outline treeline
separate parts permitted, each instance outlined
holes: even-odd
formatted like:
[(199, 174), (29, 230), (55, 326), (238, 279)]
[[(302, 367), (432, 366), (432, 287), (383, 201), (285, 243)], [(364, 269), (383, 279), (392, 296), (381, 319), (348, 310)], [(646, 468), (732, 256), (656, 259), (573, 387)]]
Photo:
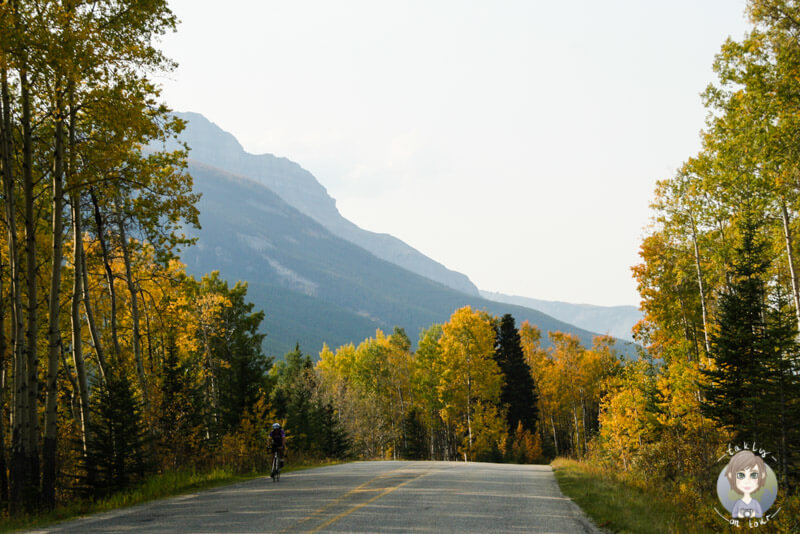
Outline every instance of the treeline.
[(754, 26), (742, 41), (727, 40), (713, 64), (719, 82), (711, 84), (702, 96), (709, 113), (701, 152), (687, 160), (673, 177), (659, 182), (653, 204), (653, 225), (641, 244), (642, 263), (634, 268), (646, 319), (637, 326), (636, 339), (646, 347), (650, 358), (625, 367), (602, 402), (599, 434), (592, 448), (593, 459), (636, 480), (659, 486), (672, 495), (701, 523), (713, 528), (721, 525), (709, 502), (716, 498), (716, 479), (724, 465), (717, 462), (727, 447), (755, 443), (773, 453), (771, 465), (778, 477), (784, 519), (797, 514), (796, 494), (800, 478), (800, 364), (797, 340), (800, 317), (800, 283), (798, 269), (798, 241), (800, 200), (800, 6), (789, 0), (750, 0), (747, 11)]
[[(281, 391), (283, 376), (262, 353), (261, 312), (253, 312), (244, 283), (231, 287), (214, 272), (198, 280), (187, 275), (176, 254), (191, 243), (181, 229), (198, 224), (191, 178), (185, 171), (185, 152), (150, 151), (183, 128), (158, 101), (159, 91), (150, 78), (174, 67), (153, 45), (154, 40), (176, 26), (165, 1), (119, 2), (72, 0), (35, 2), (12, 0), (0, 2), (0, 356), (0, 502), (10, 514), (46, 508), (79, 496), (97, 497), (133, 483), (150, 473), (183, 467), (206, 467), (223, 464), (251, 470), (264, 458), (265, 422), (293, 412), (291, 396), (282, 404), (270, 400)], [(312, 405), (316, 419), (325, 421), (325, 410)]]
[(551, 332), (552, 348), (545, 350), (541, 347), (539, 330), (525, 322), (518, 331), (510, 314), (499, 319), (467, 307), (457, 310), (446, 324), (434, 325), (421, 333), (415, 353), (404, 330), (397, 328), (388, 336), (380, 332), (356, 346), (347, 344), (333, 351), (325, 346), (316, 367), (320, 394), (331, 404), (353, 444), (353, 451), (361, 457), (483, 461), (541, 462), (558, 454), (579, 454), (586, 449), (590, 436), (596, 431), (601, 391), (600, 383), (620, 369), (611, 338), (599, 337), (591, 350), (586, 350), (573, 335)]

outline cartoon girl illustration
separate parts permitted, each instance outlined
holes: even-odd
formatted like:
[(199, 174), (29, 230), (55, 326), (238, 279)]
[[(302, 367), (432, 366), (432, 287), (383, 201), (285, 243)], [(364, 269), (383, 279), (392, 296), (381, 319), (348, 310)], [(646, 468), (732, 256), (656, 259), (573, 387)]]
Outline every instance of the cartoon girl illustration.
[(726, 469), (725, 474), (731, 489), (742, 497), (734, 503), (732, 511), (732, 518), (761, 518), (763, 514), (760, 502), (752, 496), (765, 485), (767, 478), (767, 468), (762, 458), (747, 450), (743, 450), (735, 454), (731, 459)]

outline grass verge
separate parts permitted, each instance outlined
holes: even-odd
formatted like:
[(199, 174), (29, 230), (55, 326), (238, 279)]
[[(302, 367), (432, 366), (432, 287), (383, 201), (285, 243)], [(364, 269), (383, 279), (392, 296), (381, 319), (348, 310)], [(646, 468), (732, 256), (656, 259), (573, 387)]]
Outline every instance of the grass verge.
[(644, 534), (706, 532), (697, 528), (691, 521), (687, 514), (672, 502), (662, 493), (646, 490), (615, 478), (605, 471), (575, 460), (557, 459), (551, 464), (562, 492), (569, 497), (603, 530), (615, 533), (625, 533)]
[[(232, 470), (220, 468), (209, 471), (201, 472), (193, 470), (181, 470), (152, 476), (135, 487), (112, 495), (107, 498), (95, 501), (81, 500), (58, 506), (55, 510), (36, 514), (0, 518), (0, 533), (4, 533), (31, 529), (44, 528), (55, 523), (79, 517), (123, 508), (151, 501), (245, 481), (270, 475), (267, 473), (234, 474)], [(319, 462), (285, 466), (283, 473), (298, 471), (326, 465), (332, 465), (339, 462)]]

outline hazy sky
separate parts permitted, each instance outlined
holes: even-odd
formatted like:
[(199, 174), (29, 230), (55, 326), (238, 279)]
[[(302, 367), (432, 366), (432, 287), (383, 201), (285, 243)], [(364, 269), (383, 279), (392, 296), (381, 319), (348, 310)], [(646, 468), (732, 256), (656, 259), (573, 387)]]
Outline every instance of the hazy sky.
[(466, 274), (481, 289), (542, 299), (608, 305), (640, 303), (630, 267), (639, 262), (638, 250), (651, 214), (649, 208), (656, 180), (672, 176), (679, 165), (699, 150), (705, 114), (699, 94), (713, 78), (713, 58), (728, 35), (739, 40), (748, 29), (744, 0), (574, 0), (569, 2), (485, 0), (361, 1), (171, 0), (171, 7), (182, 22), (177, 33), (164, 38), (162, 49), (181, 66), (162, 81), (166, 103), (178, 111), (198, 111), (238, 138), (247, 151), (288, 157), (313, 173), (335, 199), (343, 215), (365, 229), (392, 234), (450, 268)]

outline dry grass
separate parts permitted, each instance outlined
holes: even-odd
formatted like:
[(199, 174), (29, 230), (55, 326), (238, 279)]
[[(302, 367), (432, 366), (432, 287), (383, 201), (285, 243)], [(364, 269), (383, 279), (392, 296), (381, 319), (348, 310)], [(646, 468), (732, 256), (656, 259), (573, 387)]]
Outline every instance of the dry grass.
[(647, 490), (619, 480), (602, 470), (578, 461), (566, 459), (556, 459), (552, 464), (556, 478), (563, 493), (574, 501), (601, 528), (608, 532), (642, 534), (712, 532), (696, 526), (686, 512), (682, 510), (666, 495), (657, 491)]

